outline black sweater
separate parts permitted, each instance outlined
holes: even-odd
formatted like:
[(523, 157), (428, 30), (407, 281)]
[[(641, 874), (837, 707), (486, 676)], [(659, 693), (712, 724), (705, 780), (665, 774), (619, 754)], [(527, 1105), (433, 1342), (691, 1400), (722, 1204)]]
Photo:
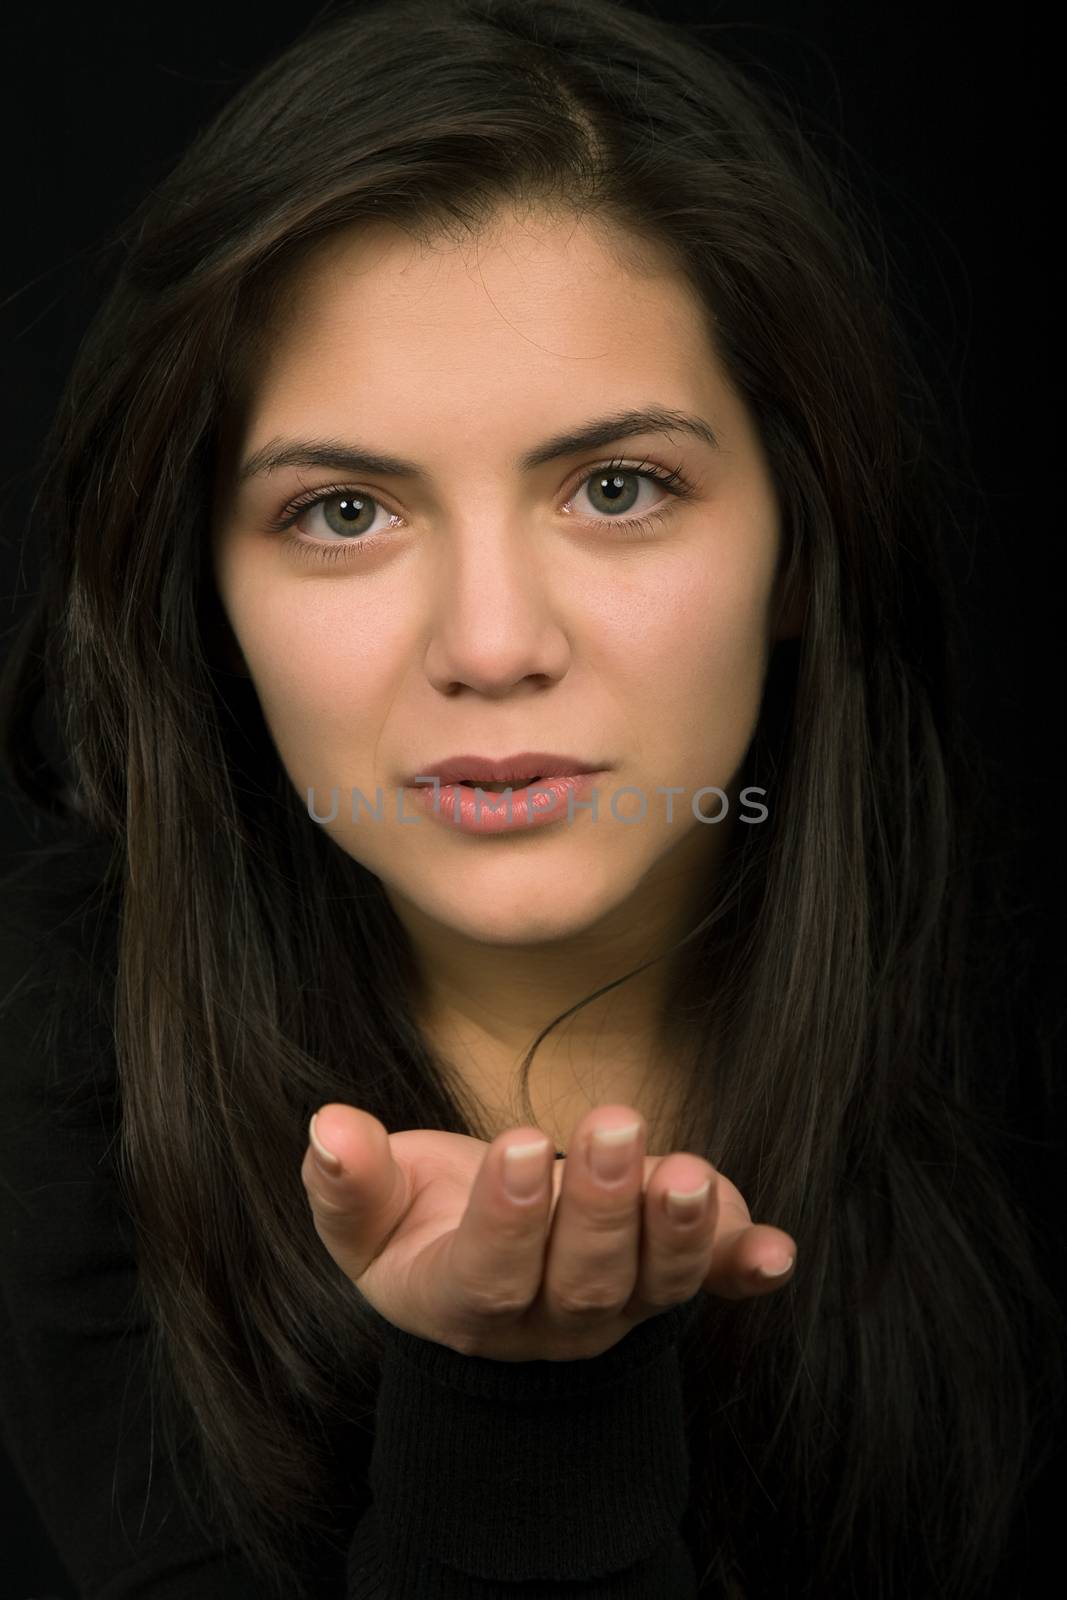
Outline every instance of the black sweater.
[[(100, 988), (100, 949), (79, 913), (93, 854), (32, 856), (5, 884), (0, 920), (0, 1414), (4, 1445), (83, 1600), (261, 1600), (261, 1588), (247, 1560), (223, 1537), (201, 1533), (176, 1492), (165, 1453), (152, 1435), (145, 1325), (135, 1310), (136, 1266), (132, 1222), (120, 1204), (114, 1174), (115, 1112), (105, 1091), (114, 1049), (91, 996)], [(337, 1554), (308, 1556), (308, 1580), (321, 1600), (482, 1600), (567, 1595), (590, 1600), (693, 1600), (698, 1591), (693, 1559), (680, 1531), (691, 1482), (678, 1344), (701, 1295), (647, 1322), (601, 1356), (584, 1361), (507, 1363), (465, 1356), (382, 1323), (384, 1349), (372, 1436), (354, 1431), (337, 1442)], [(57, 1093), (57, 1084), (91, 1072), (92, 1094)], [(64, 996), (57, 1042), (48, 1035), (53, 1000)]]

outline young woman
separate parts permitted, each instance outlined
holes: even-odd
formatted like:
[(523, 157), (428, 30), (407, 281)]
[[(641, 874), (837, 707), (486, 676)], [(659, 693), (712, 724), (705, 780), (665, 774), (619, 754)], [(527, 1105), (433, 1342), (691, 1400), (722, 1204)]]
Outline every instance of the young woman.
[[(6, 957), (3, 1285), (13, 1356), (1, 1392), (17, 1466), (84, 1595), (966, 1597), (1003, 1592), (1009, 1538), (1061, 1395), (1055, 1308), (1000, 1163), (968, 995), (967, 867), (947, 547), (955, 527), (935, 408), (875, 264), (880, 245), (788, 115), (705, 41), (611, 0), (402, 0), (327, 16), (239, 92), (125, 229), (114, 285), (80, 348), (40, 475), (47, 581), (7, 672), (7, 760), (26, 793), (76, 825), (87, 871), (57, 891), (60, 851), (7, 884), (6, 926), (35, 950)], [(42, 769), (31, 720), (47, 689), (64, 751)]]

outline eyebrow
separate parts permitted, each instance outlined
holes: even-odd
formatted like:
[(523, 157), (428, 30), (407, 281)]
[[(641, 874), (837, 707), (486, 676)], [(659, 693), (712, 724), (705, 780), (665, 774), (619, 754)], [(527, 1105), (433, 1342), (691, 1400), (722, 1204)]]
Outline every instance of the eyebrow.
[[(621, 411), (589, 421), (546, 440), (520, 457), (516, 466), (528, 472), (559, 458), (644, 433), (668, 435), (678, 431), (690, 434), (716, 450), (720, 445), (710, 425), (697, 415), (654, 405)], [(302, 439), (274, 438), (248, 457), (238, 472), (237, 484), (243, 484), (251, 478), (286, 466), (315, 466), (357, 473), (372, 473), (426, 482), (429, 475), (418, 463), (367, 449), (355, 443), (330, 438)]]

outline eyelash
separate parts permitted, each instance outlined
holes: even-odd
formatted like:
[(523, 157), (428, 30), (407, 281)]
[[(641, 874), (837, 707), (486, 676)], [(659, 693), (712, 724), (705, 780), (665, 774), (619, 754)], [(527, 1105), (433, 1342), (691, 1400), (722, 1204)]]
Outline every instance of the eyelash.
[[(668, 490), (672, 498), (684, 500), (691, 497), (694, 490), (678, 466), (668, 471), (646, 461), (635, 467), (623, 461), (614, 460), (589, 470), (577, 484), (575, 493), (593, 477), (613, 472), (652, 480)], [(281, 542), (302, 558), (317, 561), (344, 560), (377, 545), (380, 535), (334, 543), (290, 535)], [(288, 503), (277, 518), (265, 523), (269, 532), (282, 533), (292, 527), (303, 511), (337, 496), (362, 494), (380, 504), (378, 497), (349, 484), (334, 485), (308, 492)], [(662, 506), (646, 516), (605, 520), (637, 537), (650, 537), (655, 534), (658, 521), (666, 508)]]

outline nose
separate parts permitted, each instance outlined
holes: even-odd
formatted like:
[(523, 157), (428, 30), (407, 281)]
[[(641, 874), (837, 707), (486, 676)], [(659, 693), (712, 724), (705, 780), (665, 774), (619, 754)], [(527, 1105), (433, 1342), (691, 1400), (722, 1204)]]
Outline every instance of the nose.
[(524, 542), (520, 528), (487, 532), (484, 523), (458, 531), (444, 558), (444, 570), (434, 578), (436, 586), (425, 663), (428, 679), (443, 693), (454, 694), (464, 687), (483, 695), (500, 697), (525, 679), (534, 680), (544, 687), (563, 676), (570, 660), (570, 646), (561, 613), (562, 598), (545, 575), (543, 555)]

